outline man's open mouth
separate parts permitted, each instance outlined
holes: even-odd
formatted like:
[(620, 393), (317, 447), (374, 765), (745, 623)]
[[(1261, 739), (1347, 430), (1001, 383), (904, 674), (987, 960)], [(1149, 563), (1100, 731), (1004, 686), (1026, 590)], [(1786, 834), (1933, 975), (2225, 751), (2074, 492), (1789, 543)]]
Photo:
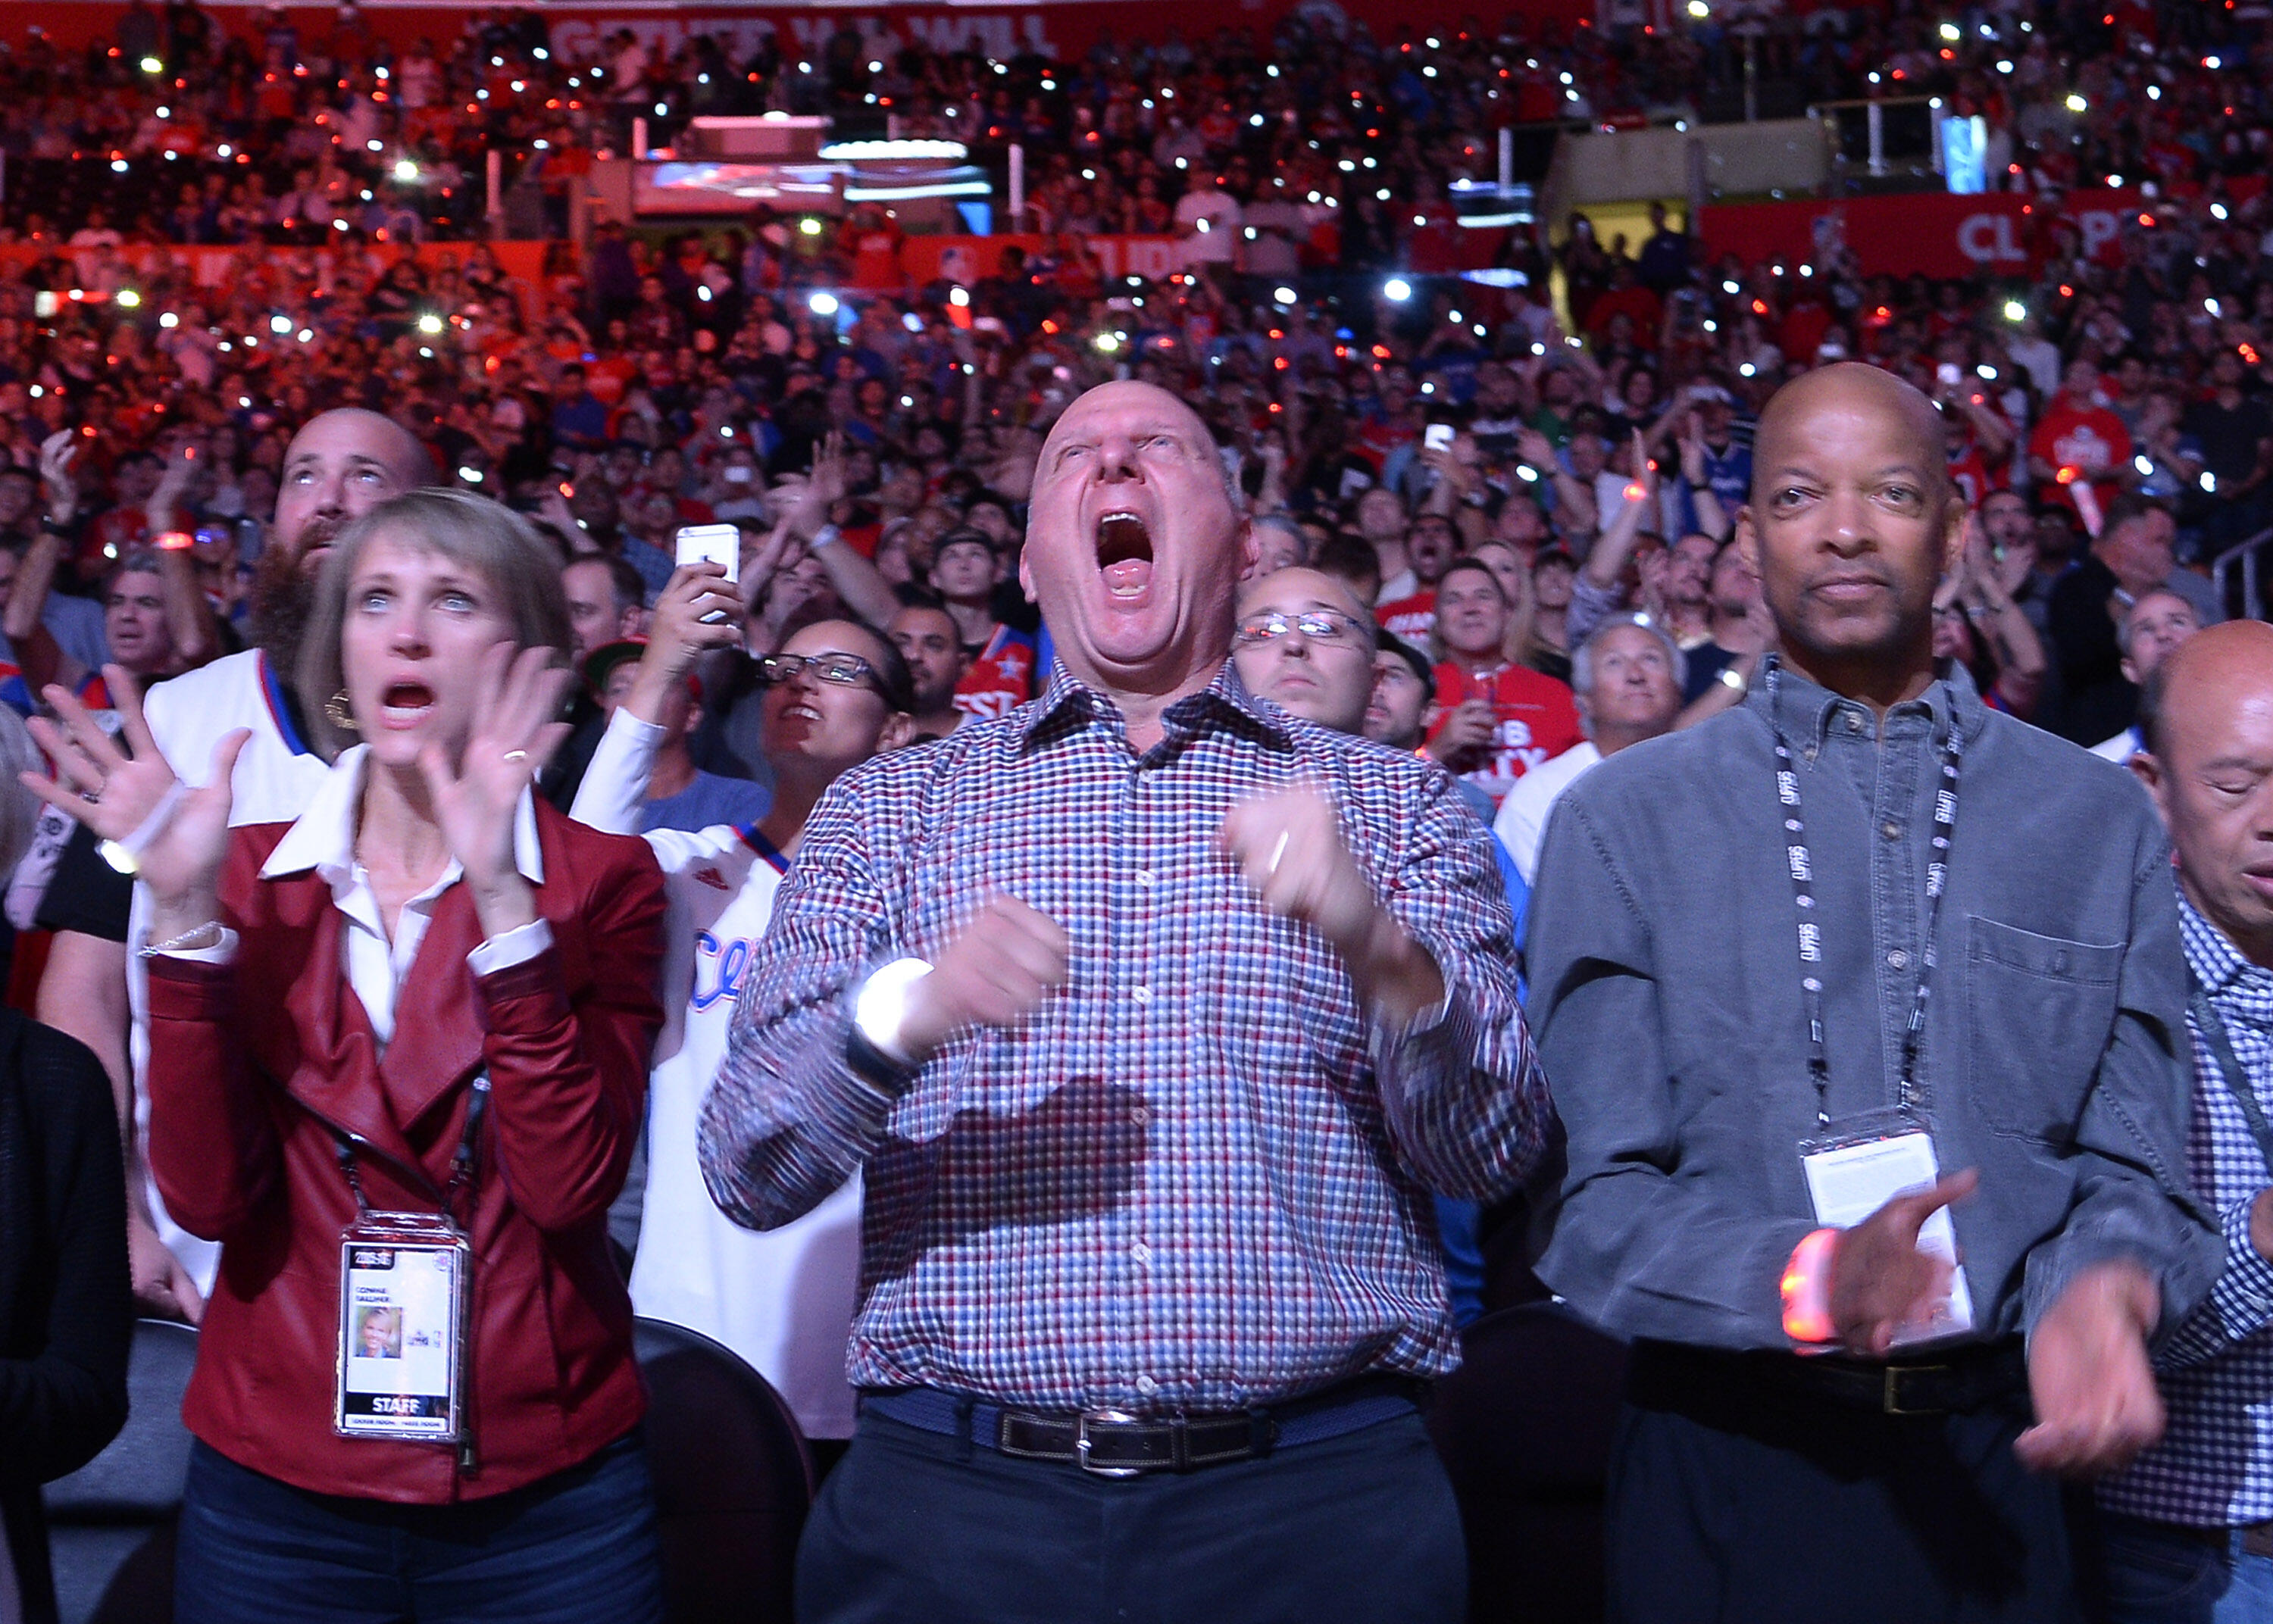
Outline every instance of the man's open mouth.
[(1140, 516), (1122, 509), (1101, 515), (1097, 525), (1097, 560), (1109, 594), (1120, 599), (1140, 596), (1150, 584), (1153, 561), (1152, 543), (1148, 526)]

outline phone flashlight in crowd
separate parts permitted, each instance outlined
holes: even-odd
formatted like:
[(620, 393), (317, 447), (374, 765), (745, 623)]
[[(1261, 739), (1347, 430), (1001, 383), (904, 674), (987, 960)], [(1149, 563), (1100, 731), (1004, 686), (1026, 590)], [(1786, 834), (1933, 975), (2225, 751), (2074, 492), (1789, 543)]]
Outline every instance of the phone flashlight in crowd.
[(1962, 380), (1962, 369), (1954, 363), (1942, 363), (1937, 368), (1937, 380), (1943, 388), (1955, 388)]
[(1411, 283), (1402, 277), (1392, 277), (1384, 282), (1383, 289), (1384, 296), (1391, 302), (1400, 303), (1407, 302), (1411, 298), (1413, 292)]
[[(701, 562), (717, 563), (724, 569), (727, 583), (738, 583), (740, 552), (740, 531), (737, 526), (730, 523), (681, 527), (676, 531), (676, 566)], [(724, 611), (712, 610), (701, 617), (704, 624), (719, 624), (726, 618)]]
[(904, 328), (912, 333), (921, 333), (925, 329), (925, 323), (923, 318), (916, 312), (911, 311), (904, 314), (902, 319)]

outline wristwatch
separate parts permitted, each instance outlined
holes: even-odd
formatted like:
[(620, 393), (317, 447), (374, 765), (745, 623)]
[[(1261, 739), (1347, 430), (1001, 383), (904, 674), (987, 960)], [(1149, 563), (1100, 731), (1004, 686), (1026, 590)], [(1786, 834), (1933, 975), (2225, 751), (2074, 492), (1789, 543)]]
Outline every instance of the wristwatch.
[(887, 963), (870, 975), (854, 999), (854, 1028), (878, 1052), (905, 1066), (912, 1062), (900, 1040), (907, 1009), (909, 992), (914, 983), (933, 968), (921, 958), (906, 957)]

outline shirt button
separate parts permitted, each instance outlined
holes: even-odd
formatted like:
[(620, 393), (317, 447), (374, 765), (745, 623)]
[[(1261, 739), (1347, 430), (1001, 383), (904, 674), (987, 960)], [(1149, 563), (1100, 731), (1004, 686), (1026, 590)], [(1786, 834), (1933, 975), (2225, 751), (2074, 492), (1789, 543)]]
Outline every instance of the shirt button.
[(1139, 1393), (1149, 1396), (1156, 1392), (1159, 1385), (1155, 1380), (1148, 1376), (1138, 1376), (1134, 1384)]
[(1880, 832), (1885, 839), (1891, 841), (1899, 838), (1901, 832), (1901, 825), (1897, 822), (1891, 819), (1882, 823)]
[(1156, 875), (1152, 871), (1145, 870), (1136, 872), (1135, 876), (1136, 883), (1142, 887), (1151, 887), (1156, 883)]
[(1140, 1240), (1132, 1246), (1130, 1254), (1135, 1262), (1141, 1266), (1148, 1266), (1153, 1254), (1148, 1244)]
[(1129, 1113), (1129, 1119), (1133, 1124), (1142, 1126), (1149, 1122), (1151, 1114), (1148, 1108), (1141, 1104), (1132, 1108)]
[(1148, 986), (1140, 984), (1132, 988), (1131, 995), (1135, 1001), (1140, 1005), (1148, 1005), (1152, 999), (1152, 994)]
[(1905, 951), (1897, 948), (1887, 954), (1887, 962), (1890, 968), (1898, 970), (1905, 969), (1909, 961), (1909, 956)]
[(1847, 714), (1846, 722), (1848, 730), (1850, 733), (1862, 731), (1864, 724), (1861, 717), (1857, 713), (1850, 712)]

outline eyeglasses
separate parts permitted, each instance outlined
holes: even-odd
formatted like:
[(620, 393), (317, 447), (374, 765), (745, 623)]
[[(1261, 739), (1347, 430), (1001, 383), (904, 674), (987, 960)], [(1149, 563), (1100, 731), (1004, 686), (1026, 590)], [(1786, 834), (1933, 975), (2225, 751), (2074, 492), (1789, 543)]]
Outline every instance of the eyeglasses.
[(1249, 647), (1281, 639), (1291, 631), (1299, 631), (1307, 640), (1370, 647), (1375, 641), (1372, 626), (1347, 615), (1330, 610), (1311, 610), (1291, 616), (1277, 611), (1253, 617), (1239, 624), (1235, 640), (1239, 646)]
[(762, 685), (772, 686), (792, 681), (809, 668), (816, 678), (823, 682), (851, 687), (866, 686), (881, 694), (884, 692), (872, 664), (861, 657), (840, 654), (829, 654), (814, 656), (780, 655), (764, 656), (758, 661), (758, 680)]

